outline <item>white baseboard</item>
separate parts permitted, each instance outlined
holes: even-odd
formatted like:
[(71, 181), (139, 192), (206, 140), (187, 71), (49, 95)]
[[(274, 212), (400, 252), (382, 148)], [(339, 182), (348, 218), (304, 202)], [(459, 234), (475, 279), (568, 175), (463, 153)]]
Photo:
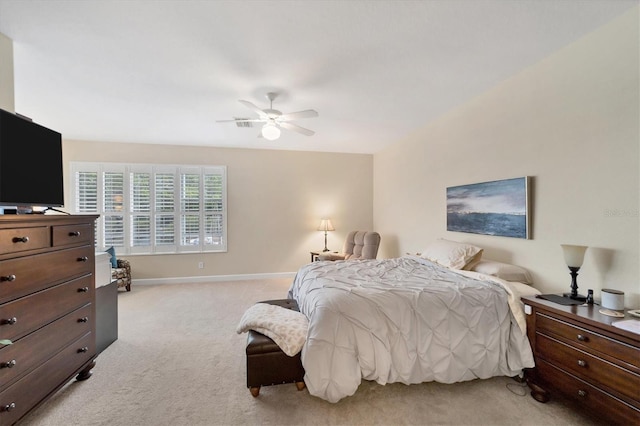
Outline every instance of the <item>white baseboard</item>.
[(132, 279), (132, 285), (147, 285), (168, 284), (191, 283), (210, 282), (235, 281), (287, 278), (294, 279), (296, 272), (283, 272), (281, 273), (244, 274), (232, 275), (197, 276), (185, 277), (155, 278), (143, 279)]

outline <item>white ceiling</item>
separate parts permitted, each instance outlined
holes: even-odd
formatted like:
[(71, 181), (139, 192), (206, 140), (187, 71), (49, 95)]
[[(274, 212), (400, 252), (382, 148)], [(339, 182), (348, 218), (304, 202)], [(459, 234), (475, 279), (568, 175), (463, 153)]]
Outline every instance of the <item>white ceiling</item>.
[[(16, 111), (58, 131), (67, 139), (364, 153), (374, 153), (593, 30), (637, 4), (639, 0), (565, 0), (287, 1), (140, 1), (44, 1), (0, 0), (0, 32), (13, 39)], [(319, 117), (294, 122), (317, 132), (310, 137), (287, 131), (274, 143), (257, 137), (260, 128), (244, 129), (217, 120), (252, 116), (251, 111), (237, 101), (242, 98), (266, 109), (268, 90), (282, 93), (273, 106), (285, 113), (312, 108), (319, 112)]]

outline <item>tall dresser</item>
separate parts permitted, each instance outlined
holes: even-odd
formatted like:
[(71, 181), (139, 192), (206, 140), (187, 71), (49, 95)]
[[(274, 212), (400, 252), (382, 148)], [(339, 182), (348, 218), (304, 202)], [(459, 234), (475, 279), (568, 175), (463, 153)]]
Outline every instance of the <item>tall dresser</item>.
[(49, 397), (75, 376), (79, 380), (88, 379), (95, 364), (96, 350), (95, 334), (94, 229), (96, 215), (0, 215), (0, 339), (10, 339), (14, 344), (0, 346), (0, 425), (11, 425)]
[(628, 313), (625, 318), (616, 318), (599, 313), (599, 306), (566, 306), (538, 298), (523, 297), (527, 317), (527, 333), (535, 356), (535, 368), (526, 372), (527, 381), (532, 390), (531, 395), (540, 402), (546, 402), (550, 397), (563, 396), (591, 417), (599, 417), (607, 424), (640, 425), (640, 335), (612, 325), (616, 320), (634, 320)]

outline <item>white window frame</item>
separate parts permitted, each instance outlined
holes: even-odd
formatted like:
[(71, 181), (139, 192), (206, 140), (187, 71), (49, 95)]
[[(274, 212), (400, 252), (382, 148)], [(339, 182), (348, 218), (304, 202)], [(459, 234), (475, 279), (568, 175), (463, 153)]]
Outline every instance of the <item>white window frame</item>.
[[(112, 172), (123, 173), (123, 215), (124, 241), (122, 246), (115, 246), (116, 250), (123, 255), (146, 254), (165, 254), (219, 252), (227, 252), (227, 179), (226, 166), (167, 165), (116, 163), (70, 162), (71, 173), (70, 210), (76, 214), (98, 213), (100, 216), (96, 223), (96, 246), (106, 248), (104, 216), (113, 213), (105, 211), (104, 192), (104, 174)], [(155, 175), (159, 174), (174, 174), (174, 209), (172, 214), (174, 218), (174, 244), (156, 244), (155, 232), (156, 216), (160, 214), (155, 211)], [(132, 195), (133, 191), (131, 179), (132, 173), (147, 173), (151, 174), (150, 183), (150, 204), (148, 214), (150, 218), (150, 245), (140, 246), (133, 246), (133, 218), (134, 214), (132, 206)], [(181, 244), (181, 217), (182, 213), (180, 199), (181, 181), (180, 176), (185, 173), (194, 174), (199, 174), (199, 209), (197, 213), (199, 217), (199, 235), (196, 244)], [(205, 235), (205, 205), (203, 200), (205, 175), (216, 175), (222, 177), (222, 212), (222, 228), (219, 243), (213, 244), (214, 238), (208, 238), (211, 242), (207, 245), (207, 239)], [(80, 211), (78, 207), (78, 172), (92, 172), (97, 174), (97, 209), (93, 213), (86, 210)]]

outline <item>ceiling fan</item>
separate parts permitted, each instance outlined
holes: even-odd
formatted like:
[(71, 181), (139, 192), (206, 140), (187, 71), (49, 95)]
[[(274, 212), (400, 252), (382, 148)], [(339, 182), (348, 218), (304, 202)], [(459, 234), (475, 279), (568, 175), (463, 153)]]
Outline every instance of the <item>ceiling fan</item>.
[(239, 118), (231, 120), (218, 120), (217, 122), (254, 123), (265, 123), (262, 127), (261, 132), (261, 136), (270, 141), (278, 139), (281, 133), (281, 128), (297, 132), (307, 136), (312, 136), (315, 132), (292, 123), (289, 121), (304, 118), (310, 118), (319, 116), (316, 110), (311, 109), (284, 114), (281, 111), (273, 109), (272, 103), (278, 94), (274, 92), (270, 92), (266, 95), (270, 102), (269, 108), (264, 110), (259, 108), (251, 102), (242, 99), (238, 101), (258, 114), (259, 118), (255, 119), (249, 119)]

